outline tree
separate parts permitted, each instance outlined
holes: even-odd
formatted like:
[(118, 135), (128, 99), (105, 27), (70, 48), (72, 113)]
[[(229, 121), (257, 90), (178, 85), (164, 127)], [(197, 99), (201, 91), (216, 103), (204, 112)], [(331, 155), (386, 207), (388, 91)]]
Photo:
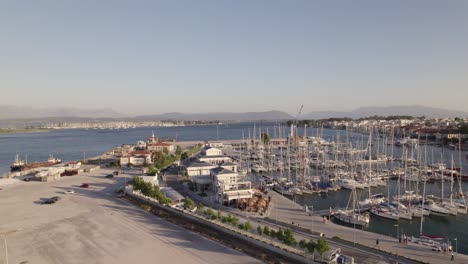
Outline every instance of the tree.
[(313, 254), (317, 246), (315, 242), (311, 239), (307, 244), (306, 247), (309, 253)]
[(197, 207), (199, 210), (203, 210), (204, 206), (200, 201), (197, 206)]
[(155, 165), (150, 165), (150, 166), (147, 173), (148, 176), (155, 176), (158, 171), (154, 166)]
[(321, 238), (317, 241), (316, 247), (317, 251), (320, 255), (322, 260), (323, 260), (323, 257), (324, 253), (331, 249), (328, 243), (325, 239)]
[(169, 150), (167, 148), (163, 148), (163, 152), (166, 156), (167, 155), (169, 154)]
[(166, 160), (165, 155), (160, 151), (155, 151), (157, 152), (153, 152), (152, 157), (153, 162), (156, 167), (160, 169), (162, 168)]
[(245, 230), (250, 232), (253, 228), (252, 224), (251, 224), (250, 220), (247, 220), (247, 221), (244, 225)]
[(233, 225), (237, 225), (239, 222), (239, 218), (235, 216), (233, 216), (232, 219), (232, 221), (231, 221)]
[(269, 134), (265, 133), (261, 133), (261, 135), (260, 136), (263, 144), (268, 145), (270, 141), (270, 137)]
[(181, 155), (181, 160), (184, 160), (188, 158), (188, 156), (187, 152), (183, 152)]
[(284, 234), (281, 228), (276, 232), (276, 236), (279, 241), (283, 241), (284, 237)]
[(276, 238), (276, 232), (273, 230), (272, 229), (269, 233), (270, 237), (272, 238)]
[(290, 228), (288, 228), (284, 231), (283, 238), (283, 242), (287, 245), (293, 246), (294, 245), (297, 243), (293, 233)]
[(267, 236), (271, 235), (270, 234), (270, 230), (268, 226), (264, 226), (263, 231), (263, 233)]
[(218, 211), (217, 214), (217, 218), (220, 219), (222, 218), (222, 215), (220, 211)]
[(176, 147), (175, 154), (177, 155), (181, 155), (182, 153), (182, 149), (178, 144)]
[(303, 239), (299, 241), (299, 247), (303, 249), (306, 249), (307, 247), (307, 241)]
[(261, 228), (260, 224), (258, 227), (257, 225), (257, 233), (261, 236), (263, 232), (262, 226)]
[(188, 197), (185, 198), (184, 208), (190, 210), (194, 209), (195, 208), (195, 204), (193, 200)]
[(239, 225), (238, 223), (238, 228), (242, 230), (244, 230), (244, 224), (240, 223)]

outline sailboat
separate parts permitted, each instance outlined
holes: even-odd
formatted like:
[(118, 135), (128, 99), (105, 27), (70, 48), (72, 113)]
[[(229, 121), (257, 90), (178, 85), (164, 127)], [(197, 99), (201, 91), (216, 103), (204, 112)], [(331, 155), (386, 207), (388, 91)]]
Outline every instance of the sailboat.
[[(355, 225), (364, 226), (368, 225), (370, 220), (369, 213), (361, 214), (356, 209), (357, 194), (356, 189), (357, 188), (353, 188), (351, 192), (350, 196), (346, 210), (337, 210), (334, 215), (335, 218), (342, 222)], [(351, 200), (352, 204), (352, 209), (348, 209), (348, 207)]]

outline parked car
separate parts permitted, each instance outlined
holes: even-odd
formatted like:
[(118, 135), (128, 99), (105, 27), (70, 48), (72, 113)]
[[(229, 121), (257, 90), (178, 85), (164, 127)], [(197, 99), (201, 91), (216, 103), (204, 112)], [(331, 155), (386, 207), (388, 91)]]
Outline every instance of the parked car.
[(81, 188), (88, 188), (89, 186), (90, 185), (86, 183), (82, 183), (84, 184), (80, 185)]
[(106, 178), (112, 178), (115, 176), (113, 174), (109, 174), (104, 177)]
[(73, 194), (76, 192), (73, 190), (67, 190), (63, 193), (68, 194)]
[(52, 200), (56, 202), (61, 200), (61, 197), (57, 196), (53, 196), (55, 197), (51, 197), (50, 200)]
[(55, 204), (56, 202), (56, 201), (49, 199), (46, 200), (41, 203), (44, 204)]

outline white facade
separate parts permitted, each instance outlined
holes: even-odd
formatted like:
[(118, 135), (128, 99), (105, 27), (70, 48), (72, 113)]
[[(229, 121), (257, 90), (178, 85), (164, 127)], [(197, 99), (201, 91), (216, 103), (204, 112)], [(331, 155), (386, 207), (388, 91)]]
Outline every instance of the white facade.
[(206, 162), (215, 165), (219, 165), (226, 162), (231, 162), (231, 158), (228, 157), (224, 155), (219, 155), (215, 156), (200, 156), (199, 159), (200, 162)]
[(203, 162), (197, 162), (192, 164), (186, 168), (187, 174), (187, 175), (191, 177), (196, 176), (210, 175), (210, 170), (215, 168), (215, 166), (209, 163)]
[(146, 164), (148, 165), (152, 163), (151, 157), (151, 153), (147, 151), (135, 151), (133, 152), (132, 152), (128, 155), (120, 158), (120, 163), (121, 167), (127, 166), (129, 162), (130, 163), (134, 166), (142, 166)]
[(172, 144), (160, 142), (156, 142), (158, 143), (149, 143), (147, 146), (147, 150), (150, 151), (162, 151), (165, 149), (166, 149), (170, 152), (174, 151), (174, 147)]
[(217, 148), (211, 147), (207, 146), (209, 147), (203, 147), (205, 148), (201, 149), (201, 154), (204, 156), (216, 156), (223, 155), (222, 150), (221, 150)]
[(240, 181), (238, 174), (230, 170), (226, 169), (222, 167), (217, 168), (213, 169), (210, 172), (214, 190), (216, 193), (218, 202), (222, 203), (237, 199), (246, 198), (252, 198), (253, 193), (251, 189), (251, 181)]
[(142, 181), (148, 182), (156, 186), (160, 185), (159, 184), (158, 177), (158, 175), (154, 175), (156, 176), (139, 176), (144, 180)]

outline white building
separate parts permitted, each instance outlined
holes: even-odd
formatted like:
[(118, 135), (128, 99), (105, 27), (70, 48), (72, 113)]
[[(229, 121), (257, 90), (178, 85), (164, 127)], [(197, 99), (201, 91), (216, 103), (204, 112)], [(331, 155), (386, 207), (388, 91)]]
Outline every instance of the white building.
[(147, 146), (147, 150), (150, 151), (164, 151), (165, 148), (166, 150), (167, 148), (168, 152), (173, 152), (174, 149), (174, 145), (172, 144), (161, 142), (157, 142), (155, 143), (148, 143)]
[(209, 146), (205, 146), (205, 147), (201, 149), (201, 153), (198, 158), (200, 162), (205, 162), (210, 163), (214, 165), (218, 165), (226, 162), (230, 162), (232, 161), (230, 157), (225, 156), (220, 149), (211, 147)]
[(126, 166), (130, 163), (134, 166), (142, 166), (146, 164), (148, 165), (152, 163), (151, 154), (149, 151), (135, 151), (131, 152), (127, 155), (120, 158), (120, 163), (121, 167), (125, 167)]
[(146, 142), (142, 141), (138, 141), (136, 145), (136, 149), (139, 150), (146, 150), (147, 145)]
[(186, 168), (187, 174), (187, 175), (191, 177), (195, 176), (210, 175), (210, 170), (215, 168), (215, 166), (210, 163), (204, 162), (196, 162), (194, 163), (193, 163)]
[(251, 182), (246, 180), (242, 180), (237, 173), (222, 167), (218, 167), (210, 170), (211, 179), (213, 183), (213, 187), (216, 194), (217, 194), (216, 198), (218, 202), (222, 203), (226, 202), (228, 203), (232, 200), (247, 198), (252, 198), (253, 192), (251, 189)]
[(201, 154), (204, 156), (214, 156), (223, 155), (222, 150), (220, 150), (220, 149), (208, 146), (206, 146), (201, 149)]
[(142, 178), (144, 182), (148, 182), (154, 185), (154, 186), (158, 186), (159, 184), (158, 177), (157, 173), (155, 176), (149, 176), (143, 175), (145, 176), (138, 176)]

